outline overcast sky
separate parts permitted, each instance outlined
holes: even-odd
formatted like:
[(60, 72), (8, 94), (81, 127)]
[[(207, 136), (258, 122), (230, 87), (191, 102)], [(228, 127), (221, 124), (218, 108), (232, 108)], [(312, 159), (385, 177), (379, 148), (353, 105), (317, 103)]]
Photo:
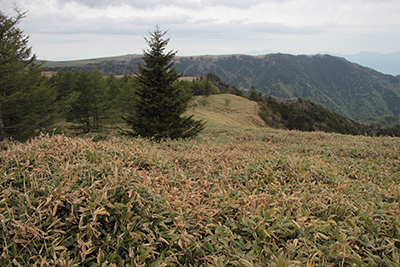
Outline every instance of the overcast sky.
[(143, 37), (149, 36), (148, 31), (153, 31), (157, 24), (163, 30), (169, 30), (167, 36), (171, 38), (167, 50), (178, 50), (178, 56), (215, 54), (250, 54), (256, 51), (263, 53), (270, 51), (295, 54), (314, 54), (328, 52), (340, 54), (356, 54), (363, 51), (373, 51), (387, 54), (400, 50), (400, 0), (395, 0), (0, 0), (0, 10), (8, 15), (14, 15), (13, 7), (17, 6), (23, 11), (29, 11), (19, 26), (29, 37), (29, 44), (40, 59), (51, 60), (66, 60), (112, 56), (130, 54), (141, 54), (147, 47)]

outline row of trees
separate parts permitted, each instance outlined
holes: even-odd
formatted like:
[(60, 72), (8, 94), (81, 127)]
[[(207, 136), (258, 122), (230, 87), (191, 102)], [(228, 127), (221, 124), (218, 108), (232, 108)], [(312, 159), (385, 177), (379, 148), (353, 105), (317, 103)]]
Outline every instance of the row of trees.
[[(77, 132), (82, 132), (86, 133), (96, 131), (104, 131), (108, 127), (112, 127), (124, 122), (124, 118), (129, 121), (135, 113), (135, 106), (137, 106), (136, 95), (139, 91), (141, 87), (137, 79), (132, 75), (126, 75), (118, 77), (111, 73), (108, 77), (103, 77), (98, 69), (89, 70), (85, 69), (81, 69), (74, 72), (68, 71), (65, 72), (60, 70), (47, 79), (47, 85), (56, 89), (56, 101), (63, 113), (58, 116), (65, 116), (66, 121), (72, 124), (69, 127)], [(221, 93), (220, 88), (211, 81), (204, 79), (191, 80), (193, 81), (181, 80), (171, 83), (173, 87), (178, 90), (181, 98), (189, 98), (193, 95), (208, 95)]]
[(381, 126), (373, 126), (356, 122), (332, 111), (320, 105), (314, 103), (308, 100), (304, 100), (300, 99), (291, 101), (287, 100), (280, 100), (269, 97), (263, 97), (255, 93), (252, 89), (252, 93), (246, 97), (259, 103), (259, 115), (270, 127), (304, 131), (317, 131), (332, 132), (344, 134), (378, 136), (382, 135), (387, 136), (400, 136), (400, 126), (391, 126), (387, 127)]
[(118, 78), (112, 74), (105, 78), (101, 74), (97, 69), (90, 70), (82, 69), (75, 72), (67, 71), (68, 72), (59, 71), (47, 79), (47, 84), (56, 90), (56, 101), (61, 111), (58, 115), (61, 120), (65, 119), (69, 123), (69, 128), (77, 132), (81, 132), (85, 133), (97, 131), (105, 131), (108, 127), (120, 122), (122, 114), (133, 114), (134, 96), (137, 84), (132, 76), (128, 75)]
[[(10, 98), (5, 102), (6, 118), (4, 122), (8, 127), (4, 127), (7, 136), (20, 140), (24, 140), (40, 132), (55, 131), (70, 131), (74, 133), (105, 132), (118, 128), (125, 123), (131, 124), (134, 120), (139, 108), (137, 95), (141, 87), (135, 76), (129, 75), (118, 77), (112, 74), (104, 78), (98, 69), (81, 69), (74, 72), (69, 71), (65, 72), (60, 70), (49, 77), (40, 75), (40, 91), (37, 87), (29, 89), (36, 93), (34, 99), (32, 94), (24, 94), (17, 97)], [(179, 91), (178, 101), (186, 100), (193, 95), (205, 95), (204, 88), (213, 87), (211, 94), (220, 93), (218, 88), (206, 81), (177, 81), (171, 85)], [(139, 109), (145, 112), (148, 105), (153, 111), (157, 111), (155, 105), (159, 105), (160, 112), (166, 113), (163, 103), (157, 101), (152, 105), (142, 104), (146, 106)], [(148, 137), (162, 138), (149, 133)], [(132, 129), (131, 134), (145, 136), (144, 133), (135, 134)], [(173, 137), (169, 132), (165, 137)], [(24, 120), (16, 120), (19, 113), (18, 119), (24, 117)], [(67, 129), (62, 125), (67, 122)], [(16, 123), (9, 123), (12, 119)], [(187, 105), (182, 107), (186, 110)], [(189, 137), (184, 135), (178, 137)]]
[(56, 120), (66, 120), (75, 131), (87, 133), (94, 131), (102, 131), (107, 126), (114, 125), (119, 122), (125, 121), (131, 128), (130, 134), (137, 136), (150, 137), (157, 139), (170, 138), (183, 138), (197, 135), (205, 127), (203, 122), (194, 120), (192, 116), (183, 116), (194, 91), (200, 88), (212, 88), (212, 90), (205, 89), (207, 94), (217, 92), (210, 84), (199, 84), (195, 82), (189, 85), (176, 82), (181, 75), (176, 70), (173, 62), (176, 52), (172, 51), (164, 53), (170, 38), (164, 39), (166, 32), (162, 32), (157, 26), (149, 39), (145, 39), (150, 48), (145, 51), (143, 57), (144, 65), (138, 65), (139, 72), (136, 76), (128, 75), (118, 78), (113, 74), (104, 79), (99, 70), (80, 70), (73, 73), (69, 71), (65, 72), (60, 71), (50, 77), (42, 76), (42, 65), (38, 64), (35, 56), (27, 45), (28, 39), (17, 26), (25, 14), (16, 10), (17, 16), (9, 17), (0, 11), (0, 141), (7, 137), (24, 140), (42, 131), (50, 131)]

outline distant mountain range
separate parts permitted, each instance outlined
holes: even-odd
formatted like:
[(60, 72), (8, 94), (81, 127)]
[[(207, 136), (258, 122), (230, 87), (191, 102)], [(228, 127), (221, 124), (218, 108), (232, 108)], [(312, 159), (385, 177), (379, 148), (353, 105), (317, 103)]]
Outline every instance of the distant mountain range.
[[(253, 87), (264, 96), (270, 96), (287, 99), (303, 99), (315, 102), (353, 120), (364, 122), (372, 122), (376, 124), (394, 124), (400, 121), (400, 76), (386, 75), (374, 70), (349, 61), (343, 58), (329, 55), (300, 55), (296, 56), (287, 54), (269, 54), (260, 56), (236, 55), (176, 57), (176, 68), (186, 76), (198, 76), (202, 74), (214, 73), (223, 81), (233, 85), (245, 92), (249, 91)], [(99, 68), (105, 76), (111, 73), (117, 74), (132, 73), (138, 70), (136, 63), (142, 62), (140, 55), (126, 55), (128, 56), (80, 61), (75, 64), (71, 62), (48, 62), (49, 70), (73, 70), (83, 66)]]
[[(385, 74), (389, 74), (395, 76), (400, 75), (400, 51), (392, 53), (386, 54), (375, 52), (367, 52), (365, 51), (360, 53), (351, 55), (346, 53), (346, 55), (328, 52), (322, 52), (318, 54), (326, 54), (339, 57), (342, 57), (348, 60), (348, 61), (356, 63), (360, 65), (374, 69)], [(246, 54), (255, 56), (274, 53), (276, 54), (277, 52), (270, 50), (265, 50), (261, 51), (248, 51)]]
[(352, 55), (335, 55), (340, 56), (350, 61), (376, 70), (385, 74), (389, 74), (395, 76), (400, 75), (400, 51), (393, 53), (387, 54), (383, 54), (375, 52), (362, 52), (358, 54)]
[(400, 116), (400, 76), (385, 75), (373, 70), (348, 61), (342, 58), (326, 55), (319, 55), (309, 56), (301, 55), (297, 56), (285, 54), (269, 54), (262, 56), (246, 56), (242, 55), (220, 56), (188, 57), (178, 58), (176, 66), (178, 70), (189, 76), (194, 76), (204, 73), (214, 73), (223, 80), (245, 91), (253, 87), (264, 96), (270, 96), (287, 99), (296, 99), (300, 98), (312, 101), (356, 121), (360, 121), (387, 115)]

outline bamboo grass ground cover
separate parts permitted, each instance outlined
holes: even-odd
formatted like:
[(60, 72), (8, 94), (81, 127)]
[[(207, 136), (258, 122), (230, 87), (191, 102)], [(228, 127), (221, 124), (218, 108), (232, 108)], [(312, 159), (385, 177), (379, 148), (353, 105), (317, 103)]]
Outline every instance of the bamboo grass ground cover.
[(25, 143), (6, 141), (1, 144), (0, 161), (0, 229), (1, 235), (0, 266), (400, 266), (400, 138), (352, 136), (315, 132), (311, 133), (255, 128), (221, 128), (206, 130), (197, 139), (157, 142), (140, 139), (110, 138), (96, 142), (88, 138), (72, 138), (61, 135), (42, 136)]

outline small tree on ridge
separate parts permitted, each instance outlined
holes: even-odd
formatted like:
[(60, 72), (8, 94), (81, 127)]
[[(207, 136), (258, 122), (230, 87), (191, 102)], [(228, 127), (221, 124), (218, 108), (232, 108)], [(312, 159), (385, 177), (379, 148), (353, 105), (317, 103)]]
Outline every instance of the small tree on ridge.
[(164, 39), (163, 38), (167, 31), (162, 32), (157, 25), (155, 30), (151, 35), (150, 39), (145, 38), (148, 45), (149, 49), (143, 52), (144, 65), (138, 64), (139, 72), (136, 77), (136, 79), (140, 86), (135, 92), (135, 111), (133, 115), (125, 118), (126, 122), (130, 125), (133, 131), (133, 135), (153, 138), (157, 140), (168, 138), (173, 139), (191, 137), (197, 135), (204, 127), (204, 122), (193, 120), (193, 116), (181, 116), (185, 112), (192, 96), (185, 93), (182, 88), (173, 84), (183, 75), (176, 71), (173, 60), (177, 52), (176, 51), (164, 52), (170, 38)]

